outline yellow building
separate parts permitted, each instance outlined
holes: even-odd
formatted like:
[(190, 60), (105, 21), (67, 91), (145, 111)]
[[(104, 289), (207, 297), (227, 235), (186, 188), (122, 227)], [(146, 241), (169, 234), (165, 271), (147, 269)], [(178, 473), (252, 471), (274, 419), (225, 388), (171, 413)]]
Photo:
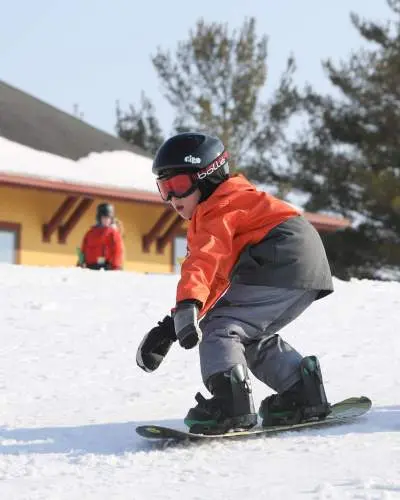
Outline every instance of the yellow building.
[[(117, 216), (123, 223), (126, 254), (124, 269), (132, 271), (166, 273), (174, 271), (185, 254), (184, 226), (182, 219), (160, 200), (157, 192), (132, 188), (101, 185), (95, 182), (79, 182), (63, 179), (56, 170), (53, 175), (38, 175), (27, 166), (16, 171), (11, 168), (9, 156), (0, 156), (0, 261), (28, 265), (53, 266), (75, 266), (77, 261), (76, 250), (80, 245), (86, 230), (94, 223), (97, 204), (105, 201), (113, 203)], [(73, 162), (94, 152), (123, 151), (134, 153), (135, 157), (151, 161), (143, 151), (113, 136), (96, 129), (86, 123), (0, 81), (0, 138), (34, 150), (55, 155)], [(346, 221), (316, 214), (305, 214), (319, 231), (332, 231), (348, 225)]]

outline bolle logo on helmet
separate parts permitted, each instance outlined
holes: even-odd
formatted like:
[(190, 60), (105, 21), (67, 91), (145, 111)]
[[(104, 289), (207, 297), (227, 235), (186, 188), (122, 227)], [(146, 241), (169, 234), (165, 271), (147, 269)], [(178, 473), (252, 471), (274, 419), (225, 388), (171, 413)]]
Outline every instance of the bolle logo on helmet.
[(197, 173), (197, 177), (200, 181), (201, 180), (205, 178), (209, 175), (210, 175), (227, 162), (228, 158), (229, 157), (228, 152), (224, 151), (220, 156), (218, 156), (216, 160), (204, 169)]
[(191, 155), (184, 157), (184, 161), (187, 163), (195, 164), (199, 164), (201, 163), (201, 159), (197, 157), (194, 157)]

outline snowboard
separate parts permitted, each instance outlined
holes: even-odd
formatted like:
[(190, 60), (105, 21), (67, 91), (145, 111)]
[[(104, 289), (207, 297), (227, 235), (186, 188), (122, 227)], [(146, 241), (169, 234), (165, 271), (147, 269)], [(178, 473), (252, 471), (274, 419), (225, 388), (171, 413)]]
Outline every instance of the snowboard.
[(328, 416), (321, 420), (316, 420), (290, 425), (276, 426), (264, 428), (258, 425), (248, 430), (242, 430), (232, 431), (221, 434), (197, 434), (175, 428), (168, 427), (150, 424), (146, 425), (136, 426), (136, 432), (141, 436), (151, 440), (194, 441), (214, 439), (223, 439), (256, 436), (270, 436), (289, 431), (312, 428), (317, 428), (349, 423), (368, 412), (373, 404), (368, 397), (362, 396), (360, 397), (352, 397), (331, 405), (331, 412)]

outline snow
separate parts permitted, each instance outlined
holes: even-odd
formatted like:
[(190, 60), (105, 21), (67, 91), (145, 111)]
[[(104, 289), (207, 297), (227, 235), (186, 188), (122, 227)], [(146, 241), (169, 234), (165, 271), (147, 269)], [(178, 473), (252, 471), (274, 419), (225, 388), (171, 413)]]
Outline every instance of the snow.
[[(98, 153), (92, 152), (88, 156), (80, 158), (76, 161), (32, 148), (9, 140), (0, 136), (0, 174), (7, 174), (58, 182), (67, 182), (81, 185), (105, 187), (130, 191), (135, 190), (159, 194), (155, 181), (155, 177), (152, 173), (152, 159), (129, 151), (115, 151)], [(283, 197), (287, 203), (302, 211), (309, 198), (309, 194), (293, 189)], [(258, 189), (268, 192), (279, 197), (277, 187), (269, 184), (261, 183), (255, 183)], [(326, 214), (338, 218), (342, 218), (338, 213)]]
[(44, 151), (39, 151), (4, 138), (0, 136), (0, 172), (3, 173), (57, 181), (100, 186), (123, 189), (153, 192), (158, 192), (154, 176), (151, 171), (152, 162), (150, 158), (127, 151), (117, 151), (97, 153), (93, 153), (76, 161), (58, 156)]
[[(271, 184), (259, 182), (253, 182), (257, 187), (260, 191), (264, 191), (283, 199), (295, 208), (301, 211), (304, 211), (303, 207), (304, 207), (310, 198), (310, 194), (305, 192), (298, 189), (292, 189), (286, 193), (283, 197), (279, 194), (279, 190), (277, 186)], [(333, 217), (341, 217), (337, 214), (334, 214)]]
[[(73, 268), (38, 268), (1, 264), (0, 269), (1, 337), (0, 352), (0, 498), (8, 500), (154, 500), (183, 499), (187, 500), (298, 499), (400, 499), (400, 319), (400, 282), (348, 281), (335, 280), (335, 293), (311, 306), (301, 317), (282, 331), (282, 335), (304, 354), (317, 354), (320, 358), (328, 397), (332, 402), (349, 396), (365, 394), (373, 399), (373, 408), (367, 416), (352, 424), (331, 428), (298, 431), (268, 438), (164, 446), (148, 442), (135, 434), (135, 425), (146, 423), (177, 424), (194, 402), (194, 394), (200, 390), (206, 394), (201, 382), (197, 350), (186, 351), (175, 345), (159, 369), (151, 375), (141, 371), (135, 364), (136, 349), (143, 336), (174, 305), (176, 275), (149, 275), (126, 272), (105, 273)], [(256, 405), (271, 391), (253, 378)]]
[(400, 281), (400, 266), (396, 267), (397, 266), (389, 266), (376, 270), (375, 273), (374, 277), (378, 279), (381, 279), (387, 281)]
[[(119, 189), (144, 191), (158, 194), (154, 176), (151, 170), (152, 162), (150, 158), (127, 151), (117, 151), (97, 153), (92, 153), (76, 161), (25, 146), (2, 137), (0, 137), (0, 173), (24, 176), (41, 179), (115, 188)], [(285, 197), (286, 201), (301, 210), (310, 196), (300, 191), (293, 189)], [(257, 183), (257, 188), (277, 195), (277, 187), (267, 184)]]

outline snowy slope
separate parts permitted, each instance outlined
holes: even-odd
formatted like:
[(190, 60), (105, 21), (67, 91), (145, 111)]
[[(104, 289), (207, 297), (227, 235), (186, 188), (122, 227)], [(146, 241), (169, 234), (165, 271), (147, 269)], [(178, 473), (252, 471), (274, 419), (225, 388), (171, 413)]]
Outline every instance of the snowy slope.
[[(348, 396), (366, 394), (373, 399), (374, 407), (370, 415), (352, 426), (289, 433), (280, 437), (163, 447), (149, 443), (135, 435), (134, 425), (147, 422), (170, 423), (182, 417), (193, 403), (193, 396), (202, 387), (196, 350), (186, 352), (175, 345), (164, 364), (153, 375), (142, 372), (135, 365), (136, 348), (143, 335), (174, 303), (176, 276), (141, 275), (133, 273), (107, 273), (76, 269), (53, 269), (0, 265), (0, 498), (8, 500), (36, 500), (183, 499), (187, 500), (298, 499), (400, 499), (400, 283), (353, 281), (349, 283), (335, 281), (336, 293), (316, 303), (281, 334), (304, 354), (317, 354), (320, 358), (329, 399), (334, 401)], [(256, 403), (270, 391), (253, 379)]]

